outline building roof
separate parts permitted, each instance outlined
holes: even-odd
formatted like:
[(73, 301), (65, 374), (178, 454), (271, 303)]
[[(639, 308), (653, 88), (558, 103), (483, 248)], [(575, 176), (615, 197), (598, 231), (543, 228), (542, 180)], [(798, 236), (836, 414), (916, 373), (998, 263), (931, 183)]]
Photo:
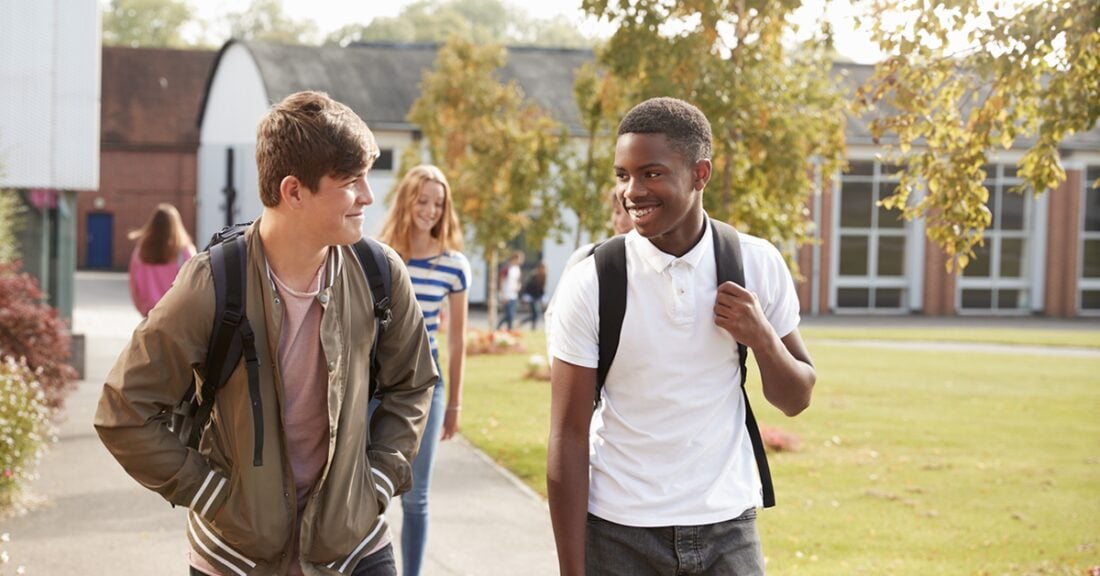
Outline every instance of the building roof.
[[(835, 62), (832, 73), (846, 85), (848, 90), (847, 95), (850, 101), (854, 96), (856, 89), (874, 73), (874, 65), (861, 64), (846, 62)], [(871, 134), (870, 125), (873, 118), (866, 116), (858, 117), (852, 114), (847, 114), (846, 139), (849, 144), (877, 145)], [(1100, 122), (1092, 130), (1067, 136), (1060, 144), (1062, 150), (1100, 150)], [(1014, 149), (1030, 148), (1036, 141), (1036, 136), (1026, 138), (1021, 137), (1016, 140)], [(897, 142), (896, 136), (887, 135), (882, 138), (883, 144), (892, 144)]]
[(198, 119), (203, 99), (205, 85), (217, 55), (216, 51), (104, 46), (102, 50), (101, 141), (102, 148), (135, 146), (176, 147), (195, 149), (199, 142)]
[[(334, 45), (316, 46), (279, 44), (269, 42), (232, 40), (222, 48), (222, 53), (233, 43), (243, 43), (257, 63), (269, 101), (276, 102), (288, 95), (303, 90), (319, 90), (348, 105), (375, 130), (415, 130), (405, 117), (419, 94), (419, 87), (423, 74), (434, 66), (438, 44), (394, 43), (361, 43), (343, 47)], [(584, 134), (573, 92), (575, 70), (593, 59), (592, 50), (531, 47), (509, 47), (507, 63), (500, 73), (503, 80), (516, 80), (523, 91), (556, 119), (566, 125), (575, 136)], [(873, 72), (873, 65), (837, 62), (831, 73), (848, 86), (849, 97)], [(870, 118), (847, 114), (846, 134), (849, 144), (875, 145), (869, 129)], [(1100, 125), (1087, 133), (1073, 135), (1062, 143), (1063, 149), (1100, 149)], [(1030, 146), (1034, 140), (1017, 140), (1016, 148)], [(889, 135), (882, 140), (884, 144), (897, 140)]]
[[(333, 45), (319, 46), (291, 45), (257, 41), (242, 42), (256, 61), (269, 99), (275, 103), (288, 95), (303, 90), (320, 90), (350, 107), (365, 120), (372, 129), (411, 130), (416, 128), (405, 119), (419, 94), (419, 86), (424, 72), (433, 69), (438, 44), (364, 43), (342, 47)], [(502, 80), (516, 80), (523, 92), (576, 134), (583, 133), (573, 94), (575, 69), (594, 58), (591, 50), (526, 47), (509, 47), (507, 63), (500, 72)]]

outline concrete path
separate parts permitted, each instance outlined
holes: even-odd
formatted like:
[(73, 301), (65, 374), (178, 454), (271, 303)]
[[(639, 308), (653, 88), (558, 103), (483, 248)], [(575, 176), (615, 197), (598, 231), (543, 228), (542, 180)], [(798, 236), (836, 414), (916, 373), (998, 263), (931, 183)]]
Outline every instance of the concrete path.
[[(91, 424), (103, 380), (140, 318), (129, 303), (126, 274), (77, 273), (74, 330), (86, 336), (86, 378), (68, 400), (65, 417), (59, 428), (59, 440), (39, 465), (39, 478), (31, 487), (38, 501), (24, 516), (0, 520), (0, 533), (9, 533), (12, 541), (0, 547), (9, 554), (10, 563), (0, 566), (0, 574), (14, 573), (20, 565), (28, 576), (81, 575), (137, 576), (187, 574), (185, 514), (131, 480), (101, 445)], [(460, 438), (440, 445), (432, 494), (431, 533), (425, 575), (549, 575), (557, 573), (553, 542), (546, 503)], [(397, 505), (390, 517), (398, 543), (400, 516)]]

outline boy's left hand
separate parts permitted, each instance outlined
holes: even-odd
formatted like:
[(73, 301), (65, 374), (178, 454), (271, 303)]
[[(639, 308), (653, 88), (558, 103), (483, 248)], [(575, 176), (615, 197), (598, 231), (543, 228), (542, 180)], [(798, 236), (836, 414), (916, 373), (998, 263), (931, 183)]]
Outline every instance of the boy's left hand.
[(774, 331), (766, 319), (755, 294), (733, 282), (727, 281), (719, 286), (714, 309), (716, 325), (726, 330), (737, 341), (753, 349), (765, 345), (774, 338)]

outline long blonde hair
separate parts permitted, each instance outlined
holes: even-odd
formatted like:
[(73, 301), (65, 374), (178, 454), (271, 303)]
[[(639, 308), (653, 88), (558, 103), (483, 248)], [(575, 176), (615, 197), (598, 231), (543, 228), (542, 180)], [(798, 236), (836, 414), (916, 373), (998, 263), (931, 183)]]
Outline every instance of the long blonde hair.
[(387, 200), (391, 207), (379, 238), (383, 242), (389, 245), (406, 260), (410, 258), (413, 212), (423, 184), (427, 182), (437, 182), (444, 188), (444, 198), (441, 218), (431, 230), (431, 237), (437, 240), (441, 251), (461, 251), (464, 245), (461, 227), (454, 207), (451, 188), (445, 176), (438, 167), (431, 165), (419, 165), (410, 169), (394, 189), (389, 193)]
[(144, 262), (151, 264), (162, 264), (175, 261), (184, 249), (193, 246), (192, 240), (184, 226), (178, 210), (172, 204), (160, 203), (146, 223), (139, 229), (129, 233), (129, 239), (137, 241), (139, 249), (139, 258)]

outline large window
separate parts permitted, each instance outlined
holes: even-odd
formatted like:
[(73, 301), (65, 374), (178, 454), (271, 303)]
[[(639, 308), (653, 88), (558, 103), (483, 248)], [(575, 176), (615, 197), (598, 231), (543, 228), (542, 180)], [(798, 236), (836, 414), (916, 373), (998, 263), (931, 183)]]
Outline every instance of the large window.
[(1079, 309), (1082, 313), (1100, 314), (1100, 184), (1096, 184), (1100, 176), (1100, 166), (1090, 166), (1085, 173), (1086, 177), (1083, 188), (1082, 217), (1082, 244), (1080, 252), (1080, 274), (1078, 283), (1079, 295)]
[(1023, 182), (1017, 176), (1015, 165), (986, 165), (987, 178), (984, 183), (989, 191), (988, 207), (993, 221), (984, 233), (984, 245), (975, 248), (975, 255), (964, 270), (959, 282), (959, 311), (1025, 311), (1030, 309), (1032, 295), (1029, 288), (1034, 265), (1031, 261), (1029, 233), (1033, 226), (1035, 201), (1029, 192), (1020, 193), (1012, 190)]
[(836, 310), (883, 310), (900, 311), (908, 308), (908, 286), (907, 273), (912, 264), (907, 261), (907, 227), (899, 212), (878, 206), (878, 201), (891, 196), (898, 185), (894, 167), (875, 161), (849, 161), (849, 171), (841, 176), (841, 184), (837, 197), (838, 226), (836, 257), (837, 267), (834, 285)]

